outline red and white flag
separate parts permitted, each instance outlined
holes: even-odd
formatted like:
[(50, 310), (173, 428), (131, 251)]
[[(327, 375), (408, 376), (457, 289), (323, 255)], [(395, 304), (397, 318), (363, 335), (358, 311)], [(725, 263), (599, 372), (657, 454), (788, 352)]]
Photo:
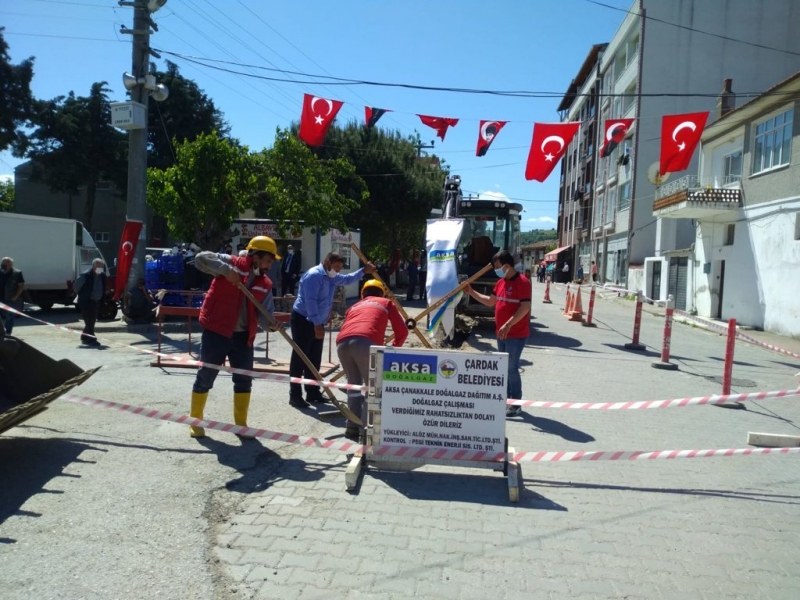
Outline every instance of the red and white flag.
[(580, 127), (580, 122), (569, 122), (565, 123), (534, 123), (533, 136), (526, 167), (525, 176), (527, 180), (535, 180), (544, 182), (565, 153), (570, 143)]
[(119, 250), (117, 260), (117, 268), (115, 282), (115, 287), (114, 300), (119, 299), (125, 291), (129, 273), (135, 254), (138, 239), (142, 229), (143, 223), (140, 221), (134, 221), (128, 220), (125, 224), (120, 242)]
[(439, 117), (429, 116), (418, 114), (419, 117), (422, 123), (436, 130), (438, 136), (444, 141), (446, 133), (449, 127), (454, 127), (458, 124), (458, 119)]
[(634, 119), (611, 119), (606, 121), (605, 126), (604, 142), (600, 155), (604, 158), (610, 156), (613, 151), (625, 137), (634, 121)]
[(322, 144), (326, 134), (338, 112), (344, 104), (340, 101), (332, 100), (314, 96), (305, 93), (298, 137), (310, 146), (318, 146)]
[(493, 121), (481, 120), (480, 122), (479, 133), (476, 150), (476, 156), (481, 157), (485, 155), (494, 139), (507, 122), (505, 121)]
[(676, 115), (666, 115), (662, 117), (660, 167), (659, 171), (661, 175), (671, 172), (681, 171), (688, 168), (705, 126), (709, 112), (699, 112)]

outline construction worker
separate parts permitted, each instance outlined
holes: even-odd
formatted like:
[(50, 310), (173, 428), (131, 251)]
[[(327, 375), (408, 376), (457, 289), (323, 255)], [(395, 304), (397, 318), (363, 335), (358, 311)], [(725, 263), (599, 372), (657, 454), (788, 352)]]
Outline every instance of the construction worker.
[[(195, 255), (196, 269), (214, 276), (201, 308), (199, 320), (204, 329), (201, 344), (201, 362), (221, 366), (227, 358), (230, 367), (248, 370), (253, 370), (254, 350), (253, 346), (258, 325), (267, 330), (272, 330), (268, 321), (238, 287), (239, 282), (245, 285), (270, 315), (274, 313), (273, 284), (266, 274), (275, 259), (280, 259), (274, 239), (264, 236), (258, 236), (251, 239), (246, 248), (248, 254), (243, 257), (205, 251)], [(198, 371), (192, 390), (190, 417), (202, 419), (209, 391), (213, 386), (218, 370), (203, 366)], [(233, 373), (232, 377), (234, 388), (233, 414), (235, 424), (246, 427), (252, 384), (252, 376)], [(205, 433), (203, 428), (190, 426), (190, 437), (203, 437)]]
[[(363, 385), (367, 380), (369, 365), (369, 349), (371, 345), (383, 345), (387, 325), (390, 321), (395, 337), (393, 344), (396, 348), (402, 346), (408, 336), (408, 329), (395, 304), (387, 298), (385, 285), (377, 279), (370, 279), (364, 285), (361, 292), (361, 300), (348, 309), (345, 315), (345, 320), (336, 339), (338, 357), (347, 376), (348, 384)], [(348, 408), (364, 420), (364, 394), (359, 390), (347, 390)], [(346, 426), (345, 437), (357, 442), (361, 434), (358, 425), (348, 420)]]

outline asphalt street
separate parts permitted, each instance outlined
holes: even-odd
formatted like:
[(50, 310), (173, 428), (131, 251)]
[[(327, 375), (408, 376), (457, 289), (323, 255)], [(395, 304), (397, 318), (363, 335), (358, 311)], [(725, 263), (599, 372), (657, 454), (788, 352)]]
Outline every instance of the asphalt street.
[[(0, 436), (0, 578), (3, 598), (169, 599), (292, 598), (800, 598), (800, 480), (797, 455), (762, 456), (629, 462), (524, 463), (524, 487), (519, 504), (512, 504), (501, 473), (430, 465), (410, 472), (367, 469), (354, 493), (344, 491), (345, 458), (341, 454), (260, 440), (243, 442), (231, 434), (211, 431), (204, 440), (190, 440), (186, 426), (57, 401), (43, 413)], [(633, 302), (620, 298), (599, 299), (595, 308), (596, 328), (583, 327), (562, 317), (563, 289), (553, 289), (554, 305), (541, 304), (543, 286), (535, 284), (531, 335), (522, 357), (524, 399), (586, 402), (677, 398), (720, 393), (725, 341), (719, 334), (675, 323), (671, 350), (677, 372), (651, 368), (660, 351), (663, 317), (647, 311), (642, 319), (641, 341), (649, 346), (643, 353), (624, 350), (633, 329)], [(629, 411), (533, 409), (507, 421), (506, 435), (516, 450), (636, 450), (744, 448), (750, 431), (800, 435), (800, 397), (749, 402), (740, 410), (709, 406)], [(84, 368), (104, 367), (76, 391), (83, 395), (181, 413), (187, 412), (194, 371), (150, 367), (151, 355), (129, 348), (155, 349), (156, 326), (99, 325), (104, 348), (81, 348), (78, 336), (18, 319), (15, 334), (54, 358), (68, 358)], [(314, 437), (341, 439), (344, 422), (289, 407), (287, 384), (256, 380), (249, 425)], [(737, 342), (733, 378), (733, 392), (795, 389), (800, 360)], [(231, 377), (220, 373), (207, 405), (206, 417), (232, 422)], [(478, 353), (496, 348), (492, 323), (477, 328), (460, 350)], [(186, 335), (183, 323), (173, 322), (164, 330), (167, 349), (185, 351)], [(270, 334), (270, 357), (289, 358), (289, 346), (276, 334)], [(60, 310), (45, 316), (64, 325), (78, 325), (74, 311)], [(795, 351), (798, 341), (772, 337), (773, 342)], [(256, 338), (262, 355), (265, 333)]]

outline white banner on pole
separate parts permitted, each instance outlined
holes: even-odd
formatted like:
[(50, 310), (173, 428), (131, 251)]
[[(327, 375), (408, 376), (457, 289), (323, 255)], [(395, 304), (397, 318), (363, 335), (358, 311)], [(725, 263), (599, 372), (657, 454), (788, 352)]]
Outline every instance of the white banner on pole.
[[(429, 306), (459, 285), (456, 260), (456, 249), (464, 224), (463, 219), (427, 220), (426, 238), (427, 268), (426, 291)], [(451, 335), (455, 322), (455, 307), (461, 298), (461, 294), (457, 294), (431, 315), (431, 326), (429, 331), (432, 335), (441, 323), (445, 335)]]

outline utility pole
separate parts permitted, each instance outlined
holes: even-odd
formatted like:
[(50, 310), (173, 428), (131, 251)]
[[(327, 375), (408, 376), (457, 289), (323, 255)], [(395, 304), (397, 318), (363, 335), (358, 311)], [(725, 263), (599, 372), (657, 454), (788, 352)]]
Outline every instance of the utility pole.
[(418, 158), (421, 157), (421, 153), (422, 149), (433, 149), (435, 144), (435, 140), (431, 140), (431, 141), (430, 145), (426, 145), (420, 141), (413, 145), (417, 148)]
[(144, 268), (147, 238), (146, 200), (147, 166), (148, 111), (149, 98), (152, 93), (155, 100), (163, 100), (169, 95), (165, 86), (156, 84), (154, 76), (148, 74), (151, 54), (159, 58), (158, 54), (151, 50), (149, 45), (151, 28), (156, 31), (159, 29), (149, 14), (161, 8), (168, 0), (117, 0), (120, 6), (134, 8), (133, 29), (121, 27), (120, 32), (132, 36), (132, 74), (123, 74), (123, 82), (130, 95), (131, 101), (142, 106), (135, 109), (143, 111), (143, 127), (129, 128), (129, 149), (126, 218), (130, 221), (139, 221), (143, 224), (135, 250), (133, 263), (128, 277), (128, 288), (133, 287), (138, 279), (144, 276)]

